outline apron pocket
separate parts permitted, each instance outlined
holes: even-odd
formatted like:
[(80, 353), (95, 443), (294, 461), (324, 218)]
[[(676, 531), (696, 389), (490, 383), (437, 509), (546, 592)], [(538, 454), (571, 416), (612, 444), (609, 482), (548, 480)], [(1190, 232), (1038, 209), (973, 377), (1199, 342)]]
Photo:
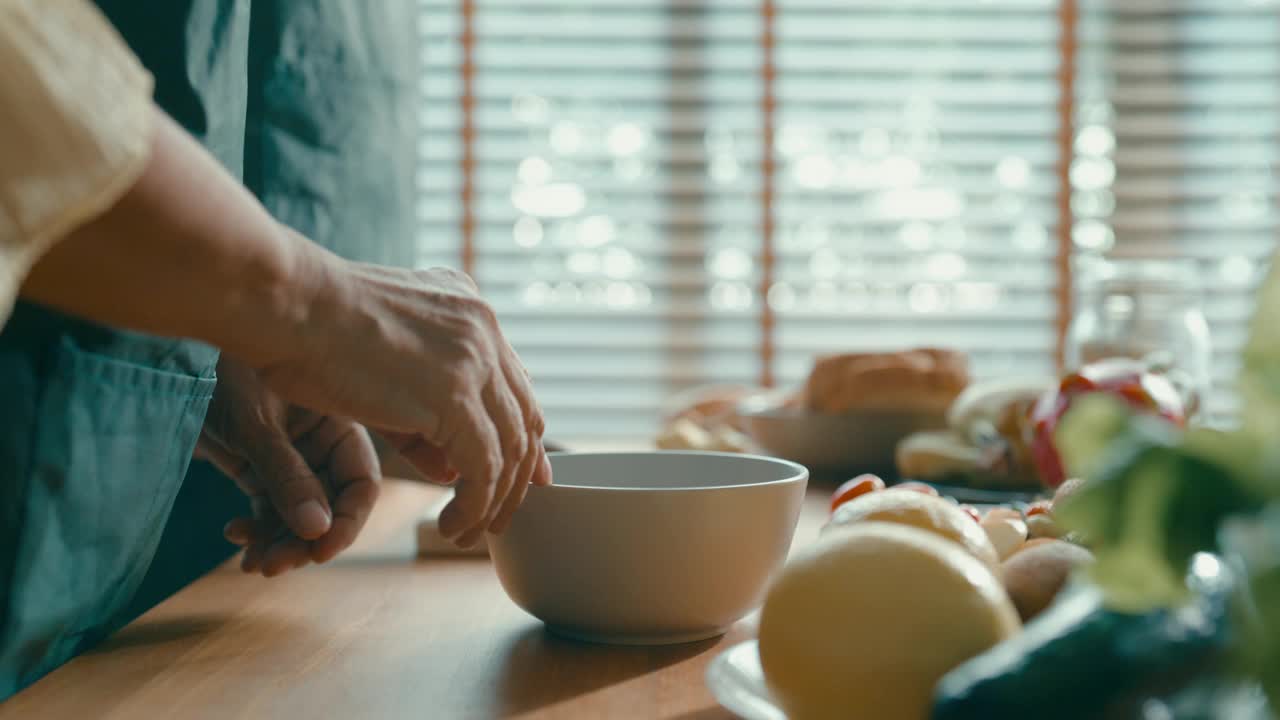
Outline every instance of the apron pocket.
[(128, 603), (147, 570), (190, 459), (216, 380), (171, 372), (85, 350), (64, 335), (38, 406), (33, 451), (9, 604), (5, 655), (15, 654), (21, 685), (28, 684), (113, 630), (114, 618)]

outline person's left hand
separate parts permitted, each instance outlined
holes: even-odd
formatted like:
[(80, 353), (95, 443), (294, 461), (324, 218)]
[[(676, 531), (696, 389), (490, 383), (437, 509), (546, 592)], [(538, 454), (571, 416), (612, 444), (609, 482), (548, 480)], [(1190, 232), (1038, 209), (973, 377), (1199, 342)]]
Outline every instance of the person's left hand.
[(197, 447), (196, 456), (211, 462), (240, 486), (252, 503), (252, 517), (234, 518), (223, 531), (228, 541), (245, 547), (241, 569), (271, 577), (314, 562), (325, 563), (350, 546), (363, 526), (377, 496), (381, 474), (379, 461), (367, 429), (350, 419), (322, 415), (287, 403), (263, 386), (254, 370), (224, 356), (218, 363), (218, 383)]

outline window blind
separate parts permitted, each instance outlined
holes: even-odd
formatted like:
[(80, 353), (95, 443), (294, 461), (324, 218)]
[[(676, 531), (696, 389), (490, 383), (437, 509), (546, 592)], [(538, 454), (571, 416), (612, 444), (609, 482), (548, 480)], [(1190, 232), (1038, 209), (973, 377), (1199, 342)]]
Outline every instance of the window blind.
[[(760, 373), (756, 254), (759, 248), (761, 15), (758, 3), (558, 2), (501, 0), (474, 4), (475, 124), (475, 276), (535, 379), (552, 434), (566, 438), (651, 435), (663, 398), (681, 388), (710, 381), (755, 383)], [(423, 4), (426, 37), (423, 234), (424, 261), (457, 261), (458, 203), (461, 6), (454, 2)]]
[(1082, 0), (1079, 38), (1075, 156), (1071, 170), (1075, 246), (1080, 254), (1192, 259), (1199, 266), (1205, 309), (1215, 345), (1214, 370), (1216, 391), (1209, 400), (1210, 414), (1221, 421), (1230, 418), (1237, 404), (1231, 389), (1252, 309), (1252, 297), (1280, 237), (1276, 205), (1280, 183), (1280, 4), (1269, 0)]
[[(818, 351), (940, 345), (968, 350), (978, 376), (1052, 372), (1063, 300), (1063, 253), (1149, 253), (1197, 257), (1216, 283), (1208, 305), (1224, 378), (1243, 329), (1250, 289), (1275, 243), (1275, 157), (1278, 150), (1277, 5), (1255, 0), (1077, 0), (1068, 12), (1058, 0), (667, 0), (420, 0), (423, 47), (419, 262), (470, 268), (533, 374), (553, 433), (562, 438), (637, 438), (652, 434), (665, 396), (701, 383), (799, 382)], [(1073, 93), (1064, 96), (1064, 21), (1076, 19)], [(1074, 135), (1060, 139), (1062, 111), (1072, 110)]]
[(977, 376), (1051, 372), (1055, 347), (1056, 303), (1059, 15), (1052, 0), (960, 0), (848, 2), (808, 0), (780, 3), (778, 59), (778, 281), (766, 298), (777, 308), (781, 379), (788, 384), (802, 380), (814, 353), (842, 349), (894, 349), (922, 344), (968, 350)]

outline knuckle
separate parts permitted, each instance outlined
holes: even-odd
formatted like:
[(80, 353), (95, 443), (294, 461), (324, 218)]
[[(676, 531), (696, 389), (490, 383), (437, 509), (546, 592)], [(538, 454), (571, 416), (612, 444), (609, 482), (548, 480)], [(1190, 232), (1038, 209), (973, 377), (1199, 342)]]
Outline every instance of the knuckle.
[(464, 274), (458, 269), (450, 266), (440, 265), (434, 265), (424, 270), (420, 271), (423, 275), (430, 277), (435, 277), (443, 279), (455, 279)]
[(503, 456), (506, 467), (514, 469), (525, 457), (527, 450), (527, 439), (521, 435), (517, 433), (503, 446)]
[(462, 307), (467, 314), (477, 324), (475, 329), (479, 331), (490, 331), (497, 326), (497, 315), (492, 305), (484, 299), (477, 296), (467, 296), (460, 300)]
[(456, 331), (448, 338), (447, 342), (454, 355), (462, 362), (475, 362), (487, 358), (489, 354), (488, 349), (490, 347), (489, 334), (484, 325), (484, 320), (469, 315), (463, 317), (457, 324)]
[(464, 361), (475, 363), (483, 361), (487, 356), (486, 348), (487, 344), (484, 340), (483, 332), (479, 330), (478, 326), (469, 323), (464, 332), (456, 338), (454, 342), (457, 353)]
[(479, 400), (479, 393), (472, 379), (465, 377), (452, 381), (450, 389), (443, 397), (441, 424), (445, 442), (455, 443), (480, 431), (480, 419), (470, 410)]
[(480, 427), (468, 427), (458, 427), (451, 445), (457, 455), (457, 463), (469, 480), (482, 483), (491, 482), (501, 470), (504, 460), (503, 451), (496, 437), (491, 437)]
[(502, 450), (497, 448), (492, 448), (481, 455), (481, 469), (486, 475), (486, 480), (491, 482), (498, 477), (503, 467), (505, 458), (503, 456)]
[(473, 277), (460, 269), (449, 267), (443, 267), (439, 269), (445, 278), (465, 288), (472, 290), (477, 290), (477, 285)]
[(545, 417), (540, 409), (535, 408), (531, 413), (527, 421), (527, 426), (530, 433), (540, 439), (544, 434), (546, 429)]
[[(491, 450), (484, 450), (476, 460), (476, 471), (482, 476), (474, 479), (489, 488), (489, 495), (493, 496), (493, 486), (502, 478), (503, 452), (496, 447)], [(488, 503), (488, 498), (484, 501)]]
[(442, 266), (437, 266), (424, 271), (419, 271), (419, 279), (427, 283), (442, 286), (452, 293), (460, 293), (464, 296), (471, 296), (478, 293), (478, 285), (472, 277), (460, 269)]
[(480, 344), (472, 339), (460, 337), (453, 337), (449, 344), (452, 356), (452, 362), (444, 366), (440, 374), (440, 379), (451, 392), (473, 398), (478, 392), (473, 364), (481, 355)]

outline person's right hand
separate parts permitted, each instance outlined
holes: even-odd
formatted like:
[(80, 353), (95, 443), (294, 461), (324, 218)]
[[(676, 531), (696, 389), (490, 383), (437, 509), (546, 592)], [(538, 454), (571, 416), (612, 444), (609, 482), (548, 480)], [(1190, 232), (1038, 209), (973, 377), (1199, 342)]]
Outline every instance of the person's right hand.
[(462, 545), (474, 544), (486, 529), (500, 533), (531, 484), (551, 484), (551, 467), (541, 443), (545, 425), (526, 371), (502, 334), (492, 308), (479, 297), (475, 283), (465, 274), (447, 268), (415, 271), (352, 263), (326, 255), (316, 273), (313, 296), (299, 334), (252, 363), (265, 384), (282, 398), (321, 413), (352, 418), (388, 436), (399, 451), (427, 477), (441, 482), (458, 481), (454, 499), (440, 516), (440, 531)]
[(484, 528), (498, 529), (530, 482), (550, 482), (550, 471), (540, 444), (544, 424), (524, 370), (498, 329), (492, 310), (480, 299), (472, 282), (457, 272), (383, 269), (346, 262), (274, 220), (243, 186), (158, 108), (150, 107), (152, 134), (146, 165), (125, 192), (101, 212), (85, 213), (84, 221), (44, 255), (22, 282), (22, 297), (104, 325), (207, 342), (254, 370), (277, 399), (327, 417), (350, 419), (372, 429), (385, 428), (408, 437), (407, 450), (445, 479), (453, 469), (462, 473), (456, 499), (441, 519), (441, 529), (462, 541), (477, 539)]

